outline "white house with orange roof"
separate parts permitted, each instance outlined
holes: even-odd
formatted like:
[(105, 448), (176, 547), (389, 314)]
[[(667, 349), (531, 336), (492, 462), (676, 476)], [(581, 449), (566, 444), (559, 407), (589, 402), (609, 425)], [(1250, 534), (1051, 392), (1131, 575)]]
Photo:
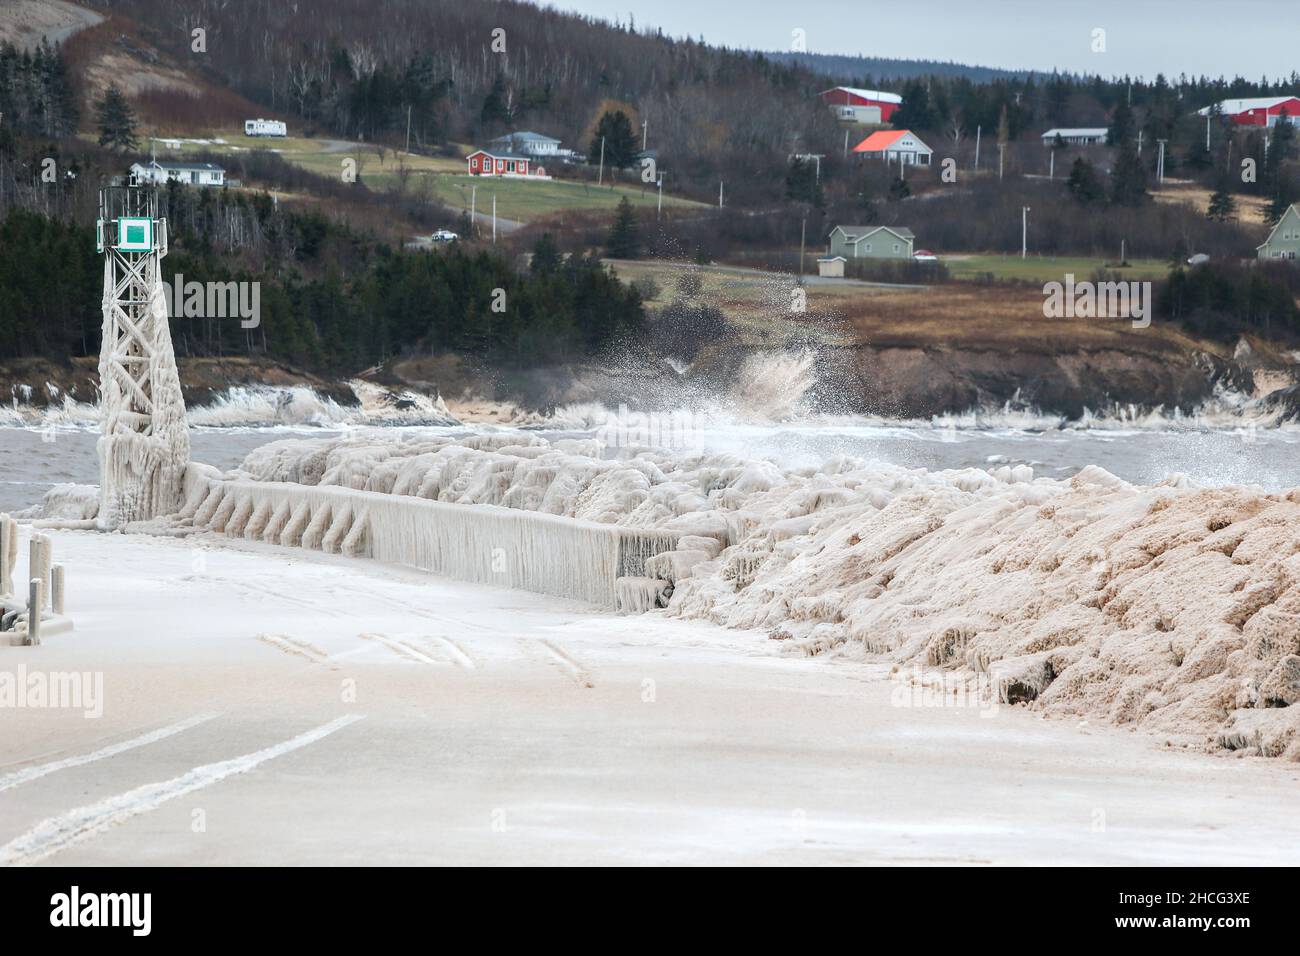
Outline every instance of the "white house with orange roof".
[(930, 166), (932, 159), (933, 151), (910, 130), (880, 130), (869, 135), (854, 148), (854, 153), (864, 157), (879, 158), (891, 163), (896, 161), (901, 163), (924, 166)]

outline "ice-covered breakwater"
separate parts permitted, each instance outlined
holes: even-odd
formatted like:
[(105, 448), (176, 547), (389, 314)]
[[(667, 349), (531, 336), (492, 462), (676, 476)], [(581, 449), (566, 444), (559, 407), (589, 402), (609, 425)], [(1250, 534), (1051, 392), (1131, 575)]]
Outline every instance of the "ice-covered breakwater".
[(188, 479), (188, 502), (180, 517), (190, 520), (195, 528), (286, 546), (296, 546), (399, 564), (457, 579), (521, 589), (615, 607), (620, 577), (643, 575), (646, 558), (674, 547), (677, 536), (669, 532), (631, 529), (489, 505), (461, 505), (338, 487), (223, 479), (214, 469), (194, 465)]
[[(1158, 731), (1175, 742), (1300, 759), (1300, 490), (1272, 493), (1253, 487), (1202, 487), (1177, 475), (1154, 485), (1132, 485), (1092, 466), (1067, 481), (1038, 478), (1026, 466), (932, 472), (842, 456), (804, 469), (722, 455), (624, 449), (608, 460), (596, 443), (494, 433), (463, 438), (370, 438), (283, 442), (256, 450), (243, 465), (247, 477), (434, 500), (542, 513), (641, 531), (670, 531), (676, 546), (646, 559), (642, 575), (622, 572), (614, 587), (628, 610), (667, 604), (667, 614), (759, 630), (801, 652), (882, 656), (897, 663), (900, 674), (937, 670), (985, 682), (1006, 702), (1023, 702), (1049, 713), (1093, 718)], [(542, 549), (529, 552), (548, 562), (565, 560)]]

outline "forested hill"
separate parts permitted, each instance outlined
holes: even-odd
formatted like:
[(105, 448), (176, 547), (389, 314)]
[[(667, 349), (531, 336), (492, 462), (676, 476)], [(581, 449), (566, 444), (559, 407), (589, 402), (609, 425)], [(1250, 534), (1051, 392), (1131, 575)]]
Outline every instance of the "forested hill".
[(799, 65), (830, 78), (848, 78), (853, 83), (871, 86), (891, 80), (902, 80), (931, 76), (964, 79), (979, 83), (986, 83), (999, 80), (1025, 79), (1031, 74), (1031, 70), (1012, 70), (944, 61), (798, 52), (775, 51), (764, 55), (780, 62)]
[[(86, 0), (94, 9), (131, 18), (155, 46), (279, 115), (298, 118), (297, 126), (368, 141), (404, 138), (409, 109), (413, 144), (425, 147), (448, 141), (474, 142), (508, 129), (539, 129), (585, 151), (599, 116), (611, 106), (625, 110), (637, 127), (648, 121), (650, 145), (679, 159), (708, 152), (712, 163), (788, 154), (792, 134), (807, 135), (829, 121), (814, 94), (826, 84), (823, 76), (803, 66), (779, 62), (761, 54), (717, 48), (510, 0), (314, 0), (310, 3), (262, 0), (218, 4), (203, 0)], [(191, 52), (191, 30), (207, 30), (206, 53)]]

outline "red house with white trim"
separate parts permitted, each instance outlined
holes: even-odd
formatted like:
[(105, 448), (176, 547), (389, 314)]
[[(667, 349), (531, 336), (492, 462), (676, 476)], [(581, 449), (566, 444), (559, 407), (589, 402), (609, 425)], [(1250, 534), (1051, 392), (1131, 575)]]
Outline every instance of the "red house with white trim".
[(902, 97), (893, 93), (840, 86), (821, 92), (819, 96), (837, 118), (844, 122), (868, 125), (888, 123), (892, 115), (902, 103)]
[(486, 175), (508, 177), (546, 177), (545, 169), (534, 161), (533, 157), (508, 151), (478, 149), (467, 156), (468, 175), (475, 176)]
[[(1222, 114), (1237, 125), (1248, 126), (1271, 127), (1275, 126), (1284, 110), (1290, 122), (1300, 122), (1300, 98), (1292, 96), (1279, 96), (1236, 99), (1225, 100), (1218, 104)], [(1205, 107), (1198, 111), (1199, 116), (1210, 116), (1212, 107)]]

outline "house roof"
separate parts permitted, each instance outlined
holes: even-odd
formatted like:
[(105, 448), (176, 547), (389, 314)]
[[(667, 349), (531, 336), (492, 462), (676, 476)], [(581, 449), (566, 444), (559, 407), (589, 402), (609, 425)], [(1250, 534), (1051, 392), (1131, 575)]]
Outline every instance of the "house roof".
[(1271, 243), (1277, 231), (1290, 214), (1294, 212), (1300, 215), (1300, 204), (1292, 204), (1274, 225), (1265, 241), (1256, 247), (1257, 250)]
[[(1222, 101), (1218, 104), (1224, 114), (1238, 114), (1254, 109), (1270, 109), (1292, 100), (1297, 100), (1296, 96), (1286, 96), (1228, 99)], [(1197, 111), (1198, 115), (1209, 115), (1212, 107), (1208, 106)]]
[(1052, 138), (1059, 135), (1063, 138), (1074, 136), (1105, 136), (1108, 132), (1108, 128), (1054, 128), (1048, 130), (1041, 134), (1043, 139)]
[(852, 242), (856, 242), (862, 238), (881, 230), (886, 230), (903, 239), (914, 239), (915, 235), (909, 228), (878, 225), (837, 225), (832, 231), (840, 230)]
[(519, 131), (494, 138), (491, 142), (495, 143), (511, 141), (520, 142), (542, 142), (559, 144), (561, 140), (531, 131)]
[(481, 148), (473, 151), (469, 156), (473, 156), (480, 153), (487, 155), (495, 159), (510, 159), (531, 161), (535, 158), (527, 154), (517, 153), (510, 150), (501, 150), (486, 148)]
[(869, 135), (853, 149), (854, 153), (880, 152), (887, 149), (904, 137), (911, 135), (920, 148), (928, 152), (929, 148), (909, 130), (879, 130)]
[(146, 164), (135, 164), (145, 168), (152, 166), (167, 170), (192, 170), (224, 172), (224, 168), (216, 164), (199, 162), (155, 161), (151, 161)]
[(839, 91), (843, 91), (863, 98), (885, 103), (901, 104), (903, 99), (900, 95), (888, 92), (843, 86), (839, 86), (823, 91), (818, 95)]

